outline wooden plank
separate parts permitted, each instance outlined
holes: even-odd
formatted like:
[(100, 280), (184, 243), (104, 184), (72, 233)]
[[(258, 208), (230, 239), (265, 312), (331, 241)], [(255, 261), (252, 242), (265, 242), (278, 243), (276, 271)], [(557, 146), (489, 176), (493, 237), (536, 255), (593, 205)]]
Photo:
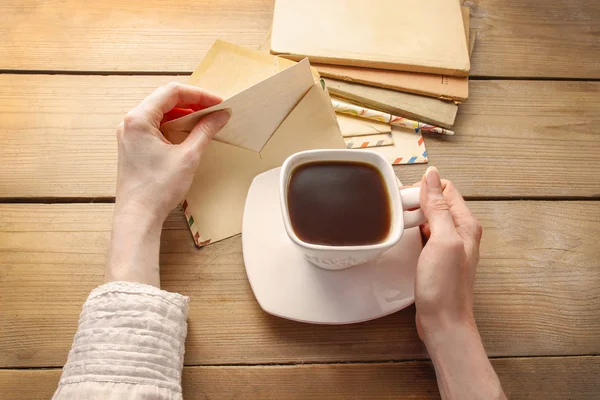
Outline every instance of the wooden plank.
[(188, 76), (143, 76), (121, 77), (29, 75), (0, 75), (0, 163), (3, 167), (0, 173), (0, 192), (2, 197), (42, 197), (53, 196), (76, 197), (93, 196), (97, 197), (114, 196), (117, 153), (115, 129), (125, 114), (157, 87), (171, 81), (186, 81)]
[(263, 41), (271, 25), (273, 9), (273, 0), (200, 0), (192, 4), (158, 0), (129, 1), (109, 0), (98, 2), (89, 2), (85, 0), (70, 0), (66, 2), (48, 2), (9, 0), (0, 3), (0, 13), (3, 17), (3, 22), (0, 26), (0, 36), (5, 38), (0, 45), (0, 52), (3, 56), (0, 62), (0, 69), (13, 70), (75, 71), (180, 72), (192, 72), (216, 39), (220, 39), (256, 48)]
[[(435, 399), (439, 397), (434, 371), (430, 362), (424, 360), (398, 363), (303, 365), (277, 366), (208, 366), (184, 367), (182, 376), (183, 396), (185, 400), (202, 399), (349, 399)], [(596, 399), (600, 388), (600, 357), (594, 356), (575, 357), (511, 358), (492, 360), (492, 364), (499, 376), (507, 397), (513, 400), (524, 399)], [(35, 400), (47, 399), (52, 396), (60, 376), (60, 369), (46, 370), (0, 370), (0, 397), (8, 399)]]
[[(600, 247), (596, 244), (600, 233), (600, 206), (596, 201), (573, 202), (476, 201), (468, 203), (483, 225), (484, 235), (475, 291), (477, 319), (486, 349), (493, 356), (600, 354), (600, 318)], [(268, 315), (260, 309), (253, 296), (244, 271), (240, 236), (199, 249), (194, 246), (181, 210), (169, 216), (163, 231), (161, 259), (163, 288), (191, 296), (186, 364), (203, 364), (380, 361), (423, 358), (427, 352), (417, 336), (414, 324), (414, 306), (376, 321), (346, 326), (319, 326), (297, 323)], [(102, 282), (112, 209), (112, 204), (1, 204), (0, 210), (0, 367), (61, 366), (66, 359), (77, 325), (79, 311), (90, 290)]]
[[(216, 37), (257, 48), (265, 39), (272, 21), (273, 0), (200, 0), (192, 5), (161, 0), (88, 2), (84, 0), (70, 0), (66, 2), (40, 2), (32, 0), (4, 0), (0, 5), (3, 22), (0, 26), (0, 55), (0, 70), (192, 72)], [(471, 76), (543, 77), (600, 78), (600, 43), (596, 34), (600, 29), (600, 4), (594, 0), (480, 0), (464, 2), (471, 8), (471, 24), (476, 40), (471, 66)]]
[[(591, 197), (600, 195), (600, 125), (600, 82), (473, 81), (471, 85), (471, 99), (461, 107), (454, 128), (456, 135), (452, 137), (431, 134), (424, 136), (431, 165), (436, 165), (444, 176), (454, 181), (464, 195), (520, 197), (525, 196), (578, 196)], [(0, 197), (102, 197), (114, 195), (116, 167), (116, 144), (114, 130), (124, 114), (157, 86), (172, 80), (186, 81), (186, 76), (90, 76), (0, 75), (0, 166)], [(405, 184), (418, 181), (427, 165), (397, 167), (396, 171)]]
[(600, 44), (597, 33), (600, 29), (600, 3), (596, 0), (480, 0), (463, 2), (471, 8), (470, 29), (475, 31), (476, 38), (471, 59), (471, 76), (592, 78), (600, 78)]
[[(470, 100), (461, 106), (454, 126), (455, 136), (424, 134), (430, 164), (440, 168), (442, 174), (456, 183), (465, 196), (503, 196), (520, 198), (524, 196), (600, 197), (600, 112), (600, 83), (570, 82), (492, 81), (470, 81)], [(396, 167), (397, 175), (406, 182), (419, 181), (428, 165), (416, 165), (408, 168)]]

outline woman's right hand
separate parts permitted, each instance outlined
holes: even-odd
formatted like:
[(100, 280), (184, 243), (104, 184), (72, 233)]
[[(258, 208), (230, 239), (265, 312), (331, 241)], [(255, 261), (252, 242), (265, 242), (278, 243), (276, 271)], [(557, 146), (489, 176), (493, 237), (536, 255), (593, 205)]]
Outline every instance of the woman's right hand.
[(479, 260), (479, 251), (482, 229), (478, 221), (472, 214), (459, 192), (450, 181), (441, 180), (436, 167), (429, 167), (419, 184), (421, 188), (420, 204), (428, 222), (420, 227), (426, 243), (418, 261), (415, 286), (416, 322), (419, 335), (426, 345), (437, 337), (457, 328), (464, 328), (477, 331), (473, 314), (473, 290), (476, 266)]
[(418, 333), (426, 346), (435, 369), (438, 385), (442, 399), (486, 400), (491, 399), (506, 399), (499, 380), (488, 358), (474, 320), (473, 309), (473, 289), (482, 231), (480, 224), (470, 211), (461, 195), (451, 182), (441, 180), (436, 167), (430, 167), (419, 184), (421, 188), (420, 204), (428, 222), (420, 227), (426, 242), (417, 266), (415, 286), (416, 320)]

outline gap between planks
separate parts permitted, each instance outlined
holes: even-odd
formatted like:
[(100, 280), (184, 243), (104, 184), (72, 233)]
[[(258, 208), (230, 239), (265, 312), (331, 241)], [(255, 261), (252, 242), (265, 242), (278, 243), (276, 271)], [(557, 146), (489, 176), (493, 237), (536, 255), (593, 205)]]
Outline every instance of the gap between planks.
[[(412, 363), (431, 363), (431, 358), (417, 359), (395, 360), (390, 361), (380, 360), (349, 361), (345, 362), (325, 361), (321, 362), (317, 361), (313, 361), (305, 363), (301, 362), (273, 363), (218, 363), (202, 364), (196, 363), (184, 364), (184, 367), (218, 368), (223, 367), (238, 367), (242, 368), (251, 367), (259, 368), (266, 367), (322, 366), (351, 365), (398, 365)], [(500, 360), (522, 360), (541, 359), (580, 358), (600, 358), (600, 353), (575, 354), (547, 355), (517, 356), (492, 356), (488, 357), (489, 361)], [(4, 370), (8, 371), (15, 370), (60, 370), (64, 366), (45, 366), (23, 367), (16, 366), (8, 367), (1, 366), (0, 371)]]
[[(0, 69), (0, 75), (4, 74), (25, 75), (48, 75), (97, 76), (191, 76), (191, 71), (175, 71), (171, 72), (167, 71), (96, 71), (92, 70), (88, 71), (49, 70), (20, 70)], [(470, 76), (468, 80), (477, 81), (491, 81), (496, 80), (501, 81), (506, 80), (529, 81), (543, 81), (588, 82), (600, 82), (600, 78), (578, 78), (554, 76), (555, 77), (539, 77), (517, 76)]]
[[(0, 197), (0, 204), (115, 204), (115, 197), (26, 197)], [(600, 194), (592, 197), (578, 196), (558, 196), (554, 197), (534, 196), (519, 196), (515, 197), (501, 196), (464, 196), (464, 200), (473, 202), (482, 201), (555, 201), (559, 202), (578, 201), (600, 201)]]

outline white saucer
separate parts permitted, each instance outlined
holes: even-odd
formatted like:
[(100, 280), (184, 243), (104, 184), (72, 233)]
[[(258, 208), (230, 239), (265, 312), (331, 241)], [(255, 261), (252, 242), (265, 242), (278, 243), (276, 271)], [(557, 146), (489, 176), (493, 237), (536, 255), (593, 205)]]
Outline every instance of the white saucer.
[(242, 233), (243, 255), (248, 278), (257, 300), (263, 310), (272, 315), (302, 322), (320, 324), (347, 324), (365, 321), (391, 314), (408, 306), (414, 302), (414, 285), (416, 265), (422, 246), (421, 236), (418, 228), (406, 229), (400, 242), (376, 260), (365, 264), (338, 271), (324, 270), (308, 262), (286, 234), (281, 216), (279, 194), (279, 167), (258, 175), (253, 181), (248, 194), (244, 212)]

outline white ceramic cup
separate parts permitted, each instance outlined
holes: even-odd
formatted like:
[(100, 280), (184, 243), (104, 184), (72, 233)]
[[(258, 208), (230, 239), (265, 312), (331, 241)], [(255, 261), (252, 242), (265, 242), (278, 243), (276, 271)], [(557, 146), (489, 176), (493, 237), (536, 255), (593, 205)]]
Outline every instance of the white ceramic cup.
[[(285, 230), (290, 238), (310, 262), (322, 268), (333, 270), (339, 270), (365, 263), (374, 259), (399, 242), (405, 229), (418, 226), (426, 221), (419, 202), (420, 187), (413, 187), (400, 189), (398, 180), (389, 161), (378, 153), (372, 151), (360, 150), (309, 150), (294, 154), (287, 158), (283, 164), (280, 174), (280, 198), (281, 208)], [(317, 161), (344, 161), (368, 163), (376, 167), (382, 174), (390, 200), (392, 215), (391, 231), (386, 239), (382, 242), (370, 245), (350, 246), (331, 246), (307, 243), (298, 238), (292, 227), (287, 204), (287, 189), (290, 177), (295, 168), (302, 164)]]

